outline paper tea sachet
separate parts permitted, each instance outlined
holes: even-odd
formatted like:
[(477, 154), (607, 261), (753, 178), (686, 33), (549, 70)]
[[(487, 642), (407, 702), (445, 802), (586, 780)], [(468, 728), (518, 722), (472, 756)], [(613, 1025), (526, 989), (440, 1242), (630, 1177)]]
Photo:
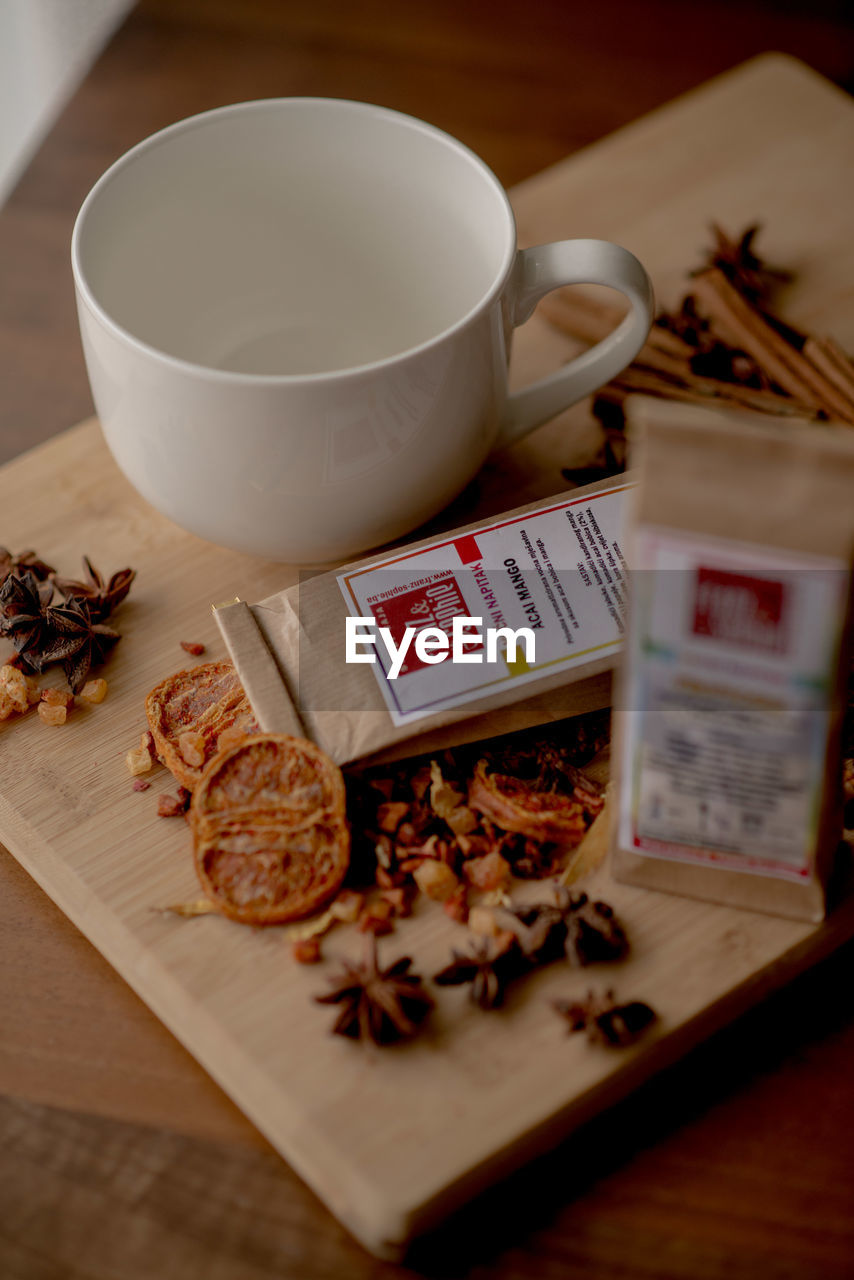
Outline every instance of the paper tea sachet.
[(846, 428), (735, 415), (639, 398), (628, 405), (636, 485), (632, 493), (629, 543), (632, 568), (628, 633), (616, 700), (619, 811), (613, 853), (614, 875), (627, 882), (792, 917), (819, 921), (826, 911), (826, 888), (842, 829), (840, 737), (849, 662), (849, 616), (854, 524), (854, 435)]
[(626, 571), (623, 524), (631, 477), (620, 476), (379, 554), (340, 569), (311, 576), (256, 605), (238, 603), (218, 608), (215, 614), (261, 728), (306, 734), (341, 764), (379, 753), (404, 755), (486, 737), (607, 706), (611, 699), (610, 675), (623, 641)]

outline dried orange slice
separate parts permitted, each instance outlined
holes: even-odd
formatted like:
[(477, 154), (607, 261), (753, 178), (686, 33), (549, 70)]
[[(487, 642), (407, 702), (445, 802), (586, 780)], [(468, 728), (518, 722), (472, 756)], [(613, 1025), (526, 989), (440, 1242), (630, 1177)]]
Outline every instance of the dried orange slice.
[[(219, 736), (225, 731), (242, 730), (248, 734), (258, 732), (258, 726), (235, 669), (229, 661), (219, 661), (180, 671), (161, 682), (149, 694), (146, 700), (146, 713), (158, 756), (181, 784), (192, 791), (201, 776), (205, 764), (217, 753)], [(187, 749), (191, 741), (194, 749)]]
[(577, 788), (574, 795), (566, 795), (553, 791), (539, 791), (529, 782), (507, 775), (487, 772), (487, 762), (480, 760), (469, 786), (468, 805), (503, 830), (518, 833), (537, 840), (570, 846), (576, 845), (584, 837), (593, 816), (602, 808), (602, 800), (595, 792), (583, 793)]
[(284, 923), (313, 913), (337, 892), (349, 866), (350, 840), (345, 814), (345, 790), (341, 770), (312, 742), (287, 735), (257, 734), (220, 753), (208, 763), (195, 790), (190, 810), (196, 868), (204, 892), (223, 914), (242, 923), (261, 925)]

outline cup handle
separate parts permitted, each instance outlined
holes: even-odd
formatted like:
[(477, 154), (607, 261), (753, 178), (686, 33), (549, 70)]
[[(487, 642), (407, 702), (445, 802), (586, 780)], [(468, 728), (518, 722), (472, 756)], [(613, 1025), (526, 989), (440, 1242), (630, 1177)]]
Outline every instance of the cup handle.
[(655, 311), (651, 281), (638, 259), (627, 250), (611, 242), (593, 239), (577, 239), (546, 244), (518, 251), (508, 290), (509, 318), (514, 328), (528, 320), (539, 300), (549, 291), (571, 284), (589, 283), (612, 287), (623, 293), (631, 304), (629, 312), (612, 333), (565, 366), (516, 393), (508, 395), (504, 417), (495, 446), (500, 448), (523, 436), (611, 380), (633, 360), (646, 341)]

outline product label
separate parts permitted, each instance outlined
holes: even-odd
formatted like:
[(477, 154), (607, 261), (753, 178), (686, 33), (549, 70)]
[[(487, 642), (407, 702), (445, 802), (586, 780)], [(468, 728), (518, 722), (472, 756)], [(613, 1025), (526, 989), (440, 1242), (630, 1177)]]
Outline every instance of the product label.
[(633, 543), (632, 616), (627, 642), (620, 821), (620, 844), (640, 854), (799, 879), (808, 876), (815, 845), (834, 682), (847, 600), (848, 569), (841, 561), (644, 528)]
[[(366, 568), (339, 575), (338, 580), (352, 619), (362, 619), (358, 658), (351, 642), (347, 661), (371, 661), (393, 724), (402, 726), (501, 690), (530, 684), (557, 670), (569, 670), (594, 658), (615, 656), (623, 640), (627, 569), (622, 548), (627, 483), (590, 495), (564, 500), (532, 513), (501, 520), (471, 534), (440, 540), (414, 552), (396, 554)], [(416, 652), (417, 635), (429, 628), (432, 637), (423, 636)], [(463, 643), (451, 644), (462, 635), (462, 619), (467, 619)], [(518, 633), (518, 643), (512, 643), (510, 633)], [(388, 645), (379, 637), (384, 629)]]

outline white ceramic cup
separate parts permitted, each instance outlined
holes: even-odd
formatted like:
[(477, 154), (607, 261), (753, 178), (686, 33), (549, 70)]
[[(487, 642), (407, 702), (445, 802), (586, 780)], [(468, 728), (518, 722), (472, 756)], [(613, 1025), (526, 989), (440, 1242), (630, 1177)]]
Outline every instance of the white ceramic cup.
[[(636, 258), (615, 244), (586, 238), (517, 251), (514, 217), (502, 186), (480, 159), (452, 137), (416, 119), (377, 106), (337, 99), (286, 98), (234, 104), (181, 121), (141, 142), (107, 170), (86, 198), (73, 229), (72, 256), (81, 332), (92, 391), (107, 443), (126, 476), (148, 501), (181, 526), (215, 543), (273, 559), (312, 562), (343, 558), (401, 535), (438, 511), (471, 479), (492, 449), (524, 434), (617, 375), (640, 351), (652, 318), (651, 283)], [(516, 395), (507, 393), (507, 368), (511, 330), (529, 317), (539, 298), (552, 289), (581, 281), (612, 286), (627, 295), (631, 310), (616, 330), (592, 350)]]

